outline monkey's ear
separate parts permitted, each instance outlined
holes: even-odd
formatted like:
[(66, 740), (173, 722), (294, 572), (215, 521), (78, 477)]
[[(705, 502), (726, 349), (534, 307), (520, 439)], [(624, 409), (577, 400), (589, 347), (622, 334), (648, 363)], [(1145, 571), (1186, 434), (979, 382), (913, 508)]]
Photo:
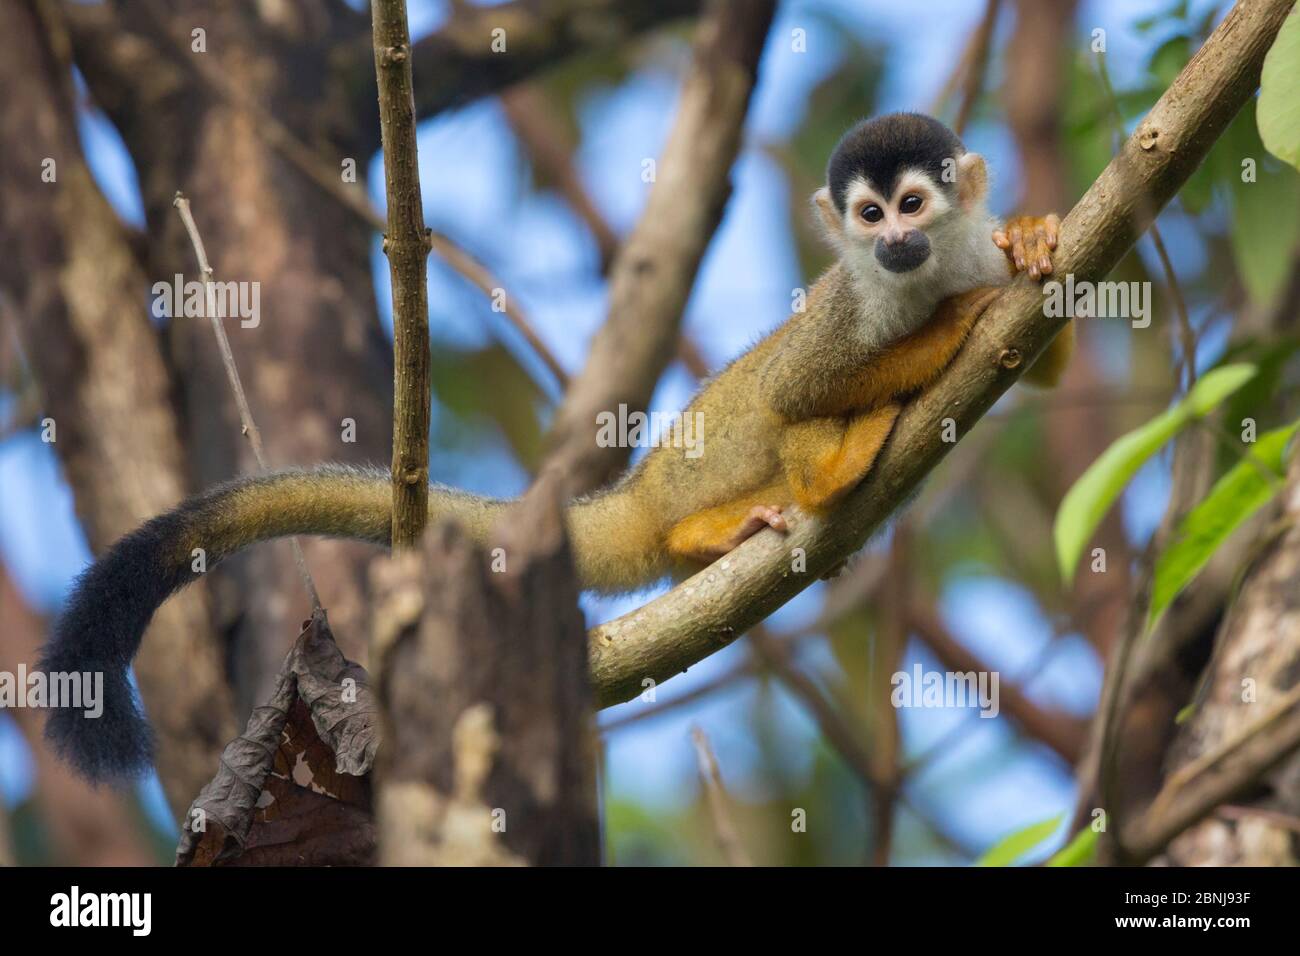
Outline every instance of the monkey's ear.
[(959, 201), (963, 208), (968, 210), (985, 199), (988, 189), (988, 179), (985, 161), (978, 153), (966, 152), (957, 159), (957, 181)]
[(843, 224), (827, 187), (822, 187), (815, 192), (812, 197), (812, 203), (816, 208), (823, 226), (827, 239), (837, 246), (843, 241)]

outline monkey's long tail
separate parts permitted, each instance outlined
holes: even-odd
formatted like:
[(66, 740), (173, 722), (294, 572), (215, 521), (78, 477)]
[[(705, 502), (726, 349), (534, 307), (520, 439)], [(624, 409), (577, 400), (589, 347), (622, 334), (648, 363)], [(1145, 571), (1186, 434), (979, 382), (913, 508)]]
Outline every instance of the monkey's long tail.
[[(40, 667), (44, 673), (103, 673), (102, 714), (87, 718), (85, 709), (51, 708), (45, 733), (59, 752), (85, 776), (96, 781), (134, 776), (152, 764), (152, 733), (132, 693), (127, 673), (153, 613), (169, 596), (230, 555), (254, 543), (290, 535), (320, 535), (371, 541), (387, 547), (390, 543), (391, 487), (388, 472), (328, 464), (311, 470), (289, 470), (235, 480), (201, 493), (121, 538), (80, 576), (43, 652)], [(565, 515), (582, 586), (610, 591), (634, 589), (663, 575), (644, 518), (630, 513), (637, 505), (633, 496), (615, 491), (571, 504)], [(430, 522), (451, 517), (481, 543), (510, 501), (484, 498), (438, 486), (430, 486)]]

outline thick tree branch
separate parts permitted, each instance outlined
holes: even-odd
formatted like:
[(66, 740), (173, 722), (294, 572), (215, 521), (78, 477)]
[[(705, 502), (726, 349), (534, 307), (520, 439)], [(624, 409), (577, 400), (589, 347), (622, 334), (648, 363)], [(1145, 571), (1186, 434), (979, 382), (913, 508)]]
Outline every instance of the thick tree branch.
[[(1299, 792), (1293, 755), (1300, 746), (1300, 686), (1294, 677), (1300, 667), (1300, 502), (1300, 455), (1293, 455), (1287, 484), (1281, 495), (1281, 515), (1251, 561), (1239, 593), (1218, 634), (1202, 703), (1181, 730), (1176, 767), (1144, 812), (1130, 821), (1118, 819), (1102, 849), (1102, 859), (1141, 864), (1165, 849), (1172, 840), (1227, 800), (1247, 794), (1264, 809), (1294, 810)], [(1175, 863), (1194, 865), (1222, 860), (1227, 842), (1218, 834), (1197, 839), (1190, 832), (1184, 846), (1171, 847)], [(1268, 862), (1269, 845), (1257, 837), (1236, 848), (1238, 863), (1255, 864)], [(1291, 835), (1283, 829), (1276, 841), (1289, 848)], [(1290, 758), (1285, 768), (1270, 774), (1271, 768)]]
[(377, 813), (383, 862), (392, 865), (597, 865), (601, 857), (597, 814), (591, 692), (584, 669), (583, 620), (562, 514), (559, 476), (545, 472), (494, 531), (489, 547), (500, 550), (504, 565), (484, 554), (449, 522), (430, 528), (417, 548), (378, 561), (373, 572), (379, 610), (371, 633), (384, 721), (384, 744), (378, 755)]
[[(826, 521), (793, 513), (787, 536), (765, 530), (716, 563), (640, 609), (592, 630), (590, 637), (593, 681), (600, 704), (622, 702), (639, 693), (644, 677), (661, 682), (721, 648), (861, 547), (952, 447), (942, 439), (944, 420), (953, 419), (964, 436), (1063, 326), (1065, 319), (1045, 317), (1038, 285), (1018, 280), (990, 305), (959, 356), (935, 386), (907, 405), (870, 475)], [(1073, 274), (1077, 282), (1101, 280), (1126, 252), (1153, 215), (1175, 194), (1258, 84), (1261, 61), (1293, 3), (1289, 0), (1241, 0), (1228, 14), (1062, 224), (1057, 274)], [(792, 561), (795, 549), (802, 549), (803, 561)]]
[(693, 63), (681, 95), (681, 103), (641, 219), (619, 253), (611, 271), (609, 315), (593, 341), (585, 369), (570, 385), (549, 438), (552, 459), (569, 478), (574, 494), (604, 484), (624, 468), (630, 449), (598, 446), (594, 440), (597, 414), (624, 404), (633, 409), (644, 409), (660, 376), (677, 351), (682, 314), (699, 265), (730, 194), (730, 172), (741, 142), (741, 133), (757, 67), (774, 10), (774, 0), (714, 0), (699, 29)]

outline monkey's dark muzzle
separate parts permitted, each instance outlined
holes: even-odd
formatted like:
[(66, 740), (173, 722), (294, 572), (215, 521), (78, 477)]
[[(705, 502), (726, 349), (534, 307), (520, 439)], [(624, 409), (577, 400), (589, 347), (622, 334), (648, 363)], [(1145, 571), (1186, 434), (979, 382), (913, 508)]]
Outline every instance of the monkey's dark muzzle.
[(904, 273), (919, 267), (929, 257), (931, 249), (930, 243), (926, 235), (918, 230), (913, 230), (892, 241), (884, 238), (877, 239), (875, 246), (875, 255), (879, 263), (890, 272)]

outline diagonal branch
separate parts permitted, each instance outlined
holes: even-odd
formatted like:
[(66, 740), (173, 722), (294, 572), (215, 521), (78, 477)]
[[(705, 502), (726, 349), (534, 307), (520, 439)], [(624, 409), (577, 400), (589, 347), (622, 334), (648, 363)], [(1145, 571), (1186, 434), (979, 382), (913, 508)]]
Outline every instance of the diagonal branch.
[(731, 168), (740, 147), (742, 129), (761, 54), (774, 10), (774, 0), (714, 0), (699, 28), (692, 66), (681, 95), (681, 104), (662, 156), (654, 168), (654, 184), (640, 220), (618, 255), (611, 272), (609, 316), (595, 336), (584, 372), (571, 383), (548, 440), (552, 460), (570, 480), (570, 491), (577, 493), (605, 484), (625, 467), (629, 448), (601, 447), (593, 440), (597, 413), (625, 404), (632, 409), (644, 409), (663, 370), (677, 352), (682, 315), (700, 262), (729, 198)]
[[(961, 353), (937, 383), (907, 406), (869, 476), (827, 520), (793, 513), (787, 536), (764, 530), (718, 562), (638, 610), (594, 629), (590, 635), (593, 682), (601, 705), (625, 701), (639, 693), (643, 677), (660, 683), (728, 644), (863, 545), (952, 447), (942, 440), (944, 421), (953, 419), (964, 436), (1065, 324), (1065, 318), (1045, 317), (1041, 289), (1027, 280), (1016, 281), (989, 306)], [(1176, 79), (1062, 224), (1056, 271), (1080, 281), (1099, 281), (1113, 268), (1158, 210), (1176, 193), (1257, 86), (1263, 58), (1292, 5), (1291, 0), (1240, 0)], [(793, 564), (792, 550), (801, 548), (805, 561)]]

